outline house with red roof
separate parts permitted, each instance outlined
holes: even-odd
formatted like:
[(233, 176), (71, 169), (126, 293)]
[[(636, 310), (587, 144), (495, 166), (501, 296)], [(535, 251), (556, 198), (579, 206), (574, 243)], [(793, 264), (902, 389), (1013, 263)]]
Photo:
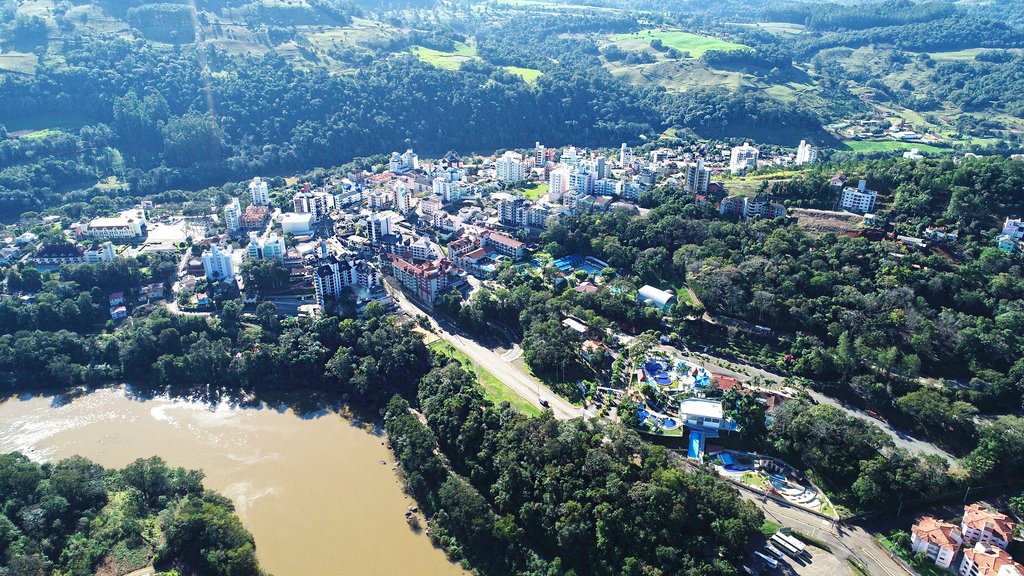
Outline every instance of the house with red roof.
[(977, 504), (965, 506), (961, 526), (964, 542), (990, 544), (1005, 549), (1012, 538), (1015, 525), (1008, 516), (985, 508)]
[(944, 522), (932, 516), (923, 516), (918, 519), (916, 524), (911, 528), (911, 546), (914, 553), (924, 552), (929, 560), (938, 566), (949, 569), (960, 548), (963, 540), (959, 526), (948, 522)]
[(973, 547), (965, 550), (958, 574), (962, 576), (1024, 576), (1024, 566), (1014, 561), (1011, 556), (1002, 549), (979, 542)]

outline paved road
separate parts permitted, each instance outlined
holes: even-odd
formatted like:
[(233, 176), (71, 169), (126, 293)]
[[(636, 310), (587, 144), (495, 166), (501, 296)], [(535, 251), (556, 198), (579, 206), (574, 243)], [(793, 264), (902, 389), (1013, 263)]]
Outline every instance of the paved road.
[(398, 289), (391, 289), (392, 297), (401, 309), (415, 316), (424, 315), (429, 319), (434, 332), (441, 338), (464, 353), (475, 362), (490, 372), (503, 383), (530, 403), (543, 409), (538, 398), (543, 397), (558, 419), (572, 419), (583, 415), (582, 409), (573, 405), (532, 377), (524, 373), (493, 351), (480, 345), (470, 338), (461, 336), (457, 332), (459, 328), (436, 317), (430, 312), (410, 300)]
[[(931, 443), (915, 437), (906, 430), (897, 427), (888, 422), (873, 417), (863, 411), (814, 390), (807, 389), (808, 394), (818, 403), (835, 406), (849, 415), (876, 425), (892, 438), (896, 446), (914, 452), (938, 455), (944, 458), (953, 466), (957, 465), (957, 459), (951, 454)], [(659, 346), (659, 351), (681, 357), (685, 360), (699, 366), (703, 366), (714, 373), (738, 378), (743, 380), (753, 376), (760, 376), (771, 382), (781, 383), (783, 377), (756, 367), (745, 365), (733, 360), (717, 357), (711, 354), (690, 355), (672, 346)], [(728, 363), (746, 372), (724, 368), (707, 360)]]

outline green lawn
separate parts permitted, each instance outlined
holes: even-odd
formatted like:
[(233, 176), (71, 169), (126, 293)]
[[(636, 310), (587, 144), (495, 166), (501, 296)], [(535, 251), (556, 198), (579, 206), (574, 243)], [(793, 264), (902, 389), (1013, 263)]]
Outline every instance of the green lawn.
[(889, 550), (893, 552), (915, 569), (919, 576), (951, 576), (952, 572), (941, 568), (930, 562), (917, 563), (914, 558), (909, 549), (897, 545), (884, 535), (878, 534), (877, 537), (882, 544)]
[(38, 57), (32, 53), (7, 52), (0, 55), (0, 71), (6, 71), (30, 75), (34, 75), (36, 66), (38, 62)]
[(531, 200), (535, 200), (547, 194), (549, 190), (549, 183), (536, 183), (521, 190), (521, 191), (525, 197)]
[(472, 59), (478, 58), (477, 52), (475, 47), (457, 41), (454, 52), (444, 52), (420, 46), (411, 46), (410, 51), (423, 61), (438, 68), (449, 70), (457, 70), (461, 65), (461, 63)]
[(765, 537), (769, 537), (773, 535), (778, 532), (782, 525), (771, 520), (765, 519), (762, 525), (761, 530)]
[(505, 70), (513, 74), (521, 76), (527, 84), (536, 84), (537, 78), (543, 75), (541, 71), (535, 69), (512, 66), (504, 66)]
[(443, 340), (437, 340), (429, 345), (429, 347), (454, 359), (464, 366), (467, 370), (471, 370), (476, 374), (478, 381), (483, 389), (485, 398), (498, 405), (506, 401), (514, 408), (524, 414), (531, 416), (541, 415), (541, 410), (527, 401), (508, 387), (488, 371), (474, 362), (461, 351), (456, 349)]
[(765, 481), (764, 477), (759, 474), (754, 473), (750, 472), (746, 472), (741, 476), (741, 481), (745, 484), (759, 488), (763, 489), (765, 486)]
[(673, 48), (681, 52), (688, 52), (691, 58), (698, 58), (709, 50), (733, 50), (747, 48), (745, 46), (710, 37), (674, 30), (644, 30), (636, 33), (615, 35), (611, 38), (613, 42), (625, 44), (635, 44), (637, 40), (649, 45), (650, 41), (659, 38), (666, 47)]
[(922, 153), (929, 154), (947, 154), (953, 151), (948, 148), (943, 148), (930, 145), (910, 142), (886, 141), (847, 141), (842, 144), (843, 149), (855, 152), (866, 153), (897, 151), (902, 151), (916, 148)]

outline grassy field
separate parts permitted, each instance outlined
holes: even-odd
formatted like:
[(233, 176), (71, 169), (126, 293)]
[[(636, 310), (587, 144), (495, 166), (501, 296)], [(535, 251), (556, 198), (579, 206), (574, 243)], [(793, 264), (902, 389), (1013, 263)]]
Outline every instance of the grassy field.
[(24, 74), (29, 75), (34, 75), (38, 59), (36, 55), (31, 53), (11, 52), (0, 53), (0, 71), (4, 71)]
[(611, 40), (624, 49), (637, 49), (637, 47), (649, 46), (651, 40), (660, 39), (666, 47), (673, 48), (681, 52), (688, 52), (691, 58), (698, 58), (709, 50), (733, 50), (745, 48), (745, 46), (710, 37), (674, 30), (646, 30), (635, 33), (614, 35)]
[(951, 576), (952, 572), (945, 570), (930, 562), (924, 562), (918, 563), (914, 561), (914, 557), (907, 548), (897, 545), (884, 535), (876, 535), (879, 541), (889, 550), (897, 555), (915, 569), (919, 576)]
[(859, 153), (869, 153), (903, 151), (917, 148), (922, 154), (947, 154), (953, 152), (948, 148), (944, 148), (923, 144), (908, 142), (886, 141), (849, 141), (843, 143), (843, 149)]
[(520, 76), (529, 84), (535, 84), (538, 78), (542, 75), (541, 71), (535, 69), (512, 66), (504, 66), (505, 70), (509, 72)]
[(535, 416), (541, 414), (541, 410), (530, 403), (505, 385), (491, 373), (475, 363), (463, 353), (442, 340), (437, 340), (429, 345), (430, 348), (454, 359), (462, 364), (464, 368), (475, 373), (487, 399), (497, 405), (507, 401), (515, 410), (530, 416)]
[(531, 200), (535, 200), (547, 194), (549, 190), (549, 183), (536, 183), (521, 190), (521, 191), (525, 197)]
[(461, 65), (461, 63), (472, 59), (478, 58), (477, 52), (475, 47), (462, 43), (455, 43), (455, 52), (444, 52), (420, 46), (413, 46), (409, 50), (426, 63), (441, 69), (452, 70), (457, 70)]

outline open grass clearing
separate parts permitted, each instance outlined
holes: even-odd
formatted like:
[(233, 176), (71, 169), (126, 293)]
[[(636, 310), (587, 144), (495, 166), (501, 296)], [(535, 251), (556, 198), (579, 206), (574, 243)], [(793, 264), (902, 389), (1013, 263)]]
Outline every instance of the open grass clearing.
[(10, 72), (28, 75), (34, 75), (38, 61), (38, 57), (34, 53), (11, 52), (0, 53), (0, 72)]
[(490, 372), (474, 362), (464, 353), (442, 340), (437, 340), (427, 345), (432, 349), (457, 361), (466, 369), (472, 371), (477, 377), (478, 381), (483, 389), (485, 397), (496, 405), (507, 402), (518, 411), (529, 416), (541, 415), (541, 410), (527, 401), (514, 391), (509, 388)]
[(536, 200), (547, 194), (549, 190), (549, 183), (540, 182), (539, 183), (535, 183), (521, 190), (522, 194), (527, 198), (531, 200)]
[(537, 79), (542, 75), (541, 71), (536, 69), (511, 66), (505, 66), (504, 69), (513, 74), (521, 76), (526, 83), (531, 84), (536, 84)]
[(456, 42), (454, 52), (445, 52), (421, 46), (412, 46), (409, 50), (424, 62), (438, 68), (449, 70), (457, 70), (463, 62), (473, 59), (478, 58), (477, 52), (475, 47), (460, 42)]
[(656, 39), (661, 40), (662, 44), (668, 48), (673, 48), (681, 52), (687, 52), (691, 58), (699, 58), (709, 50), (734, 50), (746, 48), (746, 46), (711, 37), (694, 34), (677, 30), (658, 30), (650, 29), (634, 33), (614, 35), (611, 40), (624, 49), (636, 49), (649, 46), (651, 41)]
[(921, 143), (896, 141), (848, 141), (843, 143), (841, 149), (852, 151), (858, 153), (869, 153), (888, 152), (905, 151), (917, 148), (922, 154), (948, 154), (954, 151), (949, 148), (944, 148)]

